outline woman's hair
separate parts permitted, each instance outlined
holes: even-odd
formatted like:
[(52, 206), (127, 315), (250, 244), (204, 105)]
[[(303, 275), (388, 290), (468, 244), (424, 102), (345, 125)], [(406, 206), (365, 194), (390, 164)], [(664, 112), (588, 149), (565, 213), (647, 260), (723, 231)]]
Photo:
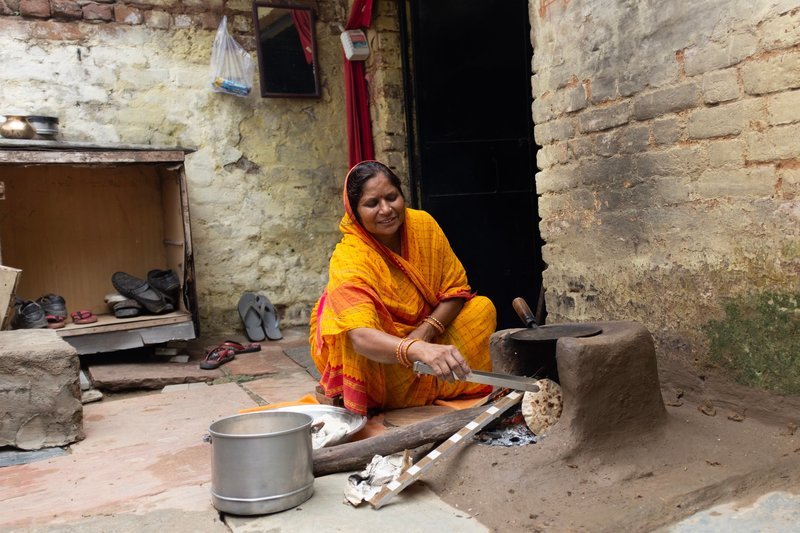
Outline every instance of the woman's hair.
[(357, 209), (359, 201), (363, 194), (364, 184), (370, 179), (380, 174), (386, 175), (392, 184), (400, 191), (400, 195), (405, 198), (399, 178), (396, 175), (388, 166), (376, 161), (366, 161), (356, 165), (351, 171), (347, 180), (347, 188), (346, 192), (349, 204), (358, 222), (361, 222)]

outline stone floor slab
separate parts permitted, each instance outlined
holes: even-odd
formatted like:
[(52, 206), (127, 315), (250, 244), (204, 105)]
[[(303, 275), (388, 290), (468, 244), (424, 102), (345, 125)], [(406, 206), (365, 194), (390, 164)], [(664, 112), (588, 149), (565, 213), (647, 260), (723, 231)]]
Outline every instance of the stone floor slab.
[(160, 389), (167, 385), (185, 383), (212, 381), (225, 375), (220, 369), (210, 370), (201, 370), (196, 363), (191, 361), (187, 363), (137, 363), (103, 364), (91, 365), (88, 370), (93, 386), (101, 390), (118, 391), (137, 389)]
[(664, 529), (664, 533), (726, 533), (734, 531), (741, 533), (786, 533), (800, 531), (800, 495), (781, 491), (776, 491), (764, 495), (750, 505), (731, 503), (718, 505), (694, 515), (674, 525)]
[(235, 359), (220, 367), (226, 375), (245, 375), (255, 377), (278, 373), (280, 369), (275, 362), (276, 358), (282, 356), (282, 350), (276, 347), (274, 350), (263, 350), (259, 352), (247, 353), (236, 355)]
[(245, 389), (261, 398), (267, 403), (274, 403), (291, 401), (295, 401), (308, 394), (314, 394), (317, 382), (307, 373), (302, 370), (296, 370), (292, 372), (284, 372), (241, 384)]
[(225, 520), (233, 533), (252, 533), (268, 531), (272, 533), (291, 533), (303, 531), (318, 533), (335, 533), (339, 532), (358, 533), (371, 533), (377, 531), (389, 533), (404, 533), (428, 531), (457, 531), (461, 533), (484, 533), (490, 531), (464, 510), (455, 509), (444, 502), (422, 483), (417, 482), (393, 498), (387, 505), (377, 510), (365, 503), (356, 508), (345, 502), (343, 494), (349, 472), (315, 478), (314, 495), (304, 503), (294, 508), (275, 514), (253, 517), (226, 515)]
[(0, 530), (38, 526), (112, 513), (132, 513), (162, 509), (177, 509), (202, 512), (210, 510), (211, 445), (203, 441), (210, 424), (217, 419), (235, 414), (241, 409), (256, 406), (254, 400), (234, 382), (167, 394), (152, 394), (113, 401), (104, 401), (84, 406), (85, 440), (71, 446), (71, 454), (25, 465), (4, 467), (0, 484)]

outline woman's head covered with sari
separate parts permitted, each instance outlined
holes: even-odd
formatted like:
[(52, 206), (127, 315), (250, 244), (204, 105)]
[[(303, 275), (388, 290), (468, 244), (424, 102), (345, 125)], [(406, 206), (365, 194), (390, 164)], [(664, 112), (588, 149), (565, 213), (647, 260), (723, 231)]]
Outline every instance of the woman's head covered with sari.
[(378, 363), (356, 353), (347, 336), (348, 331), (358, 328), (371, 328), (401, 338), (406, 336), (443, 301), (454, 298), (465, 299), (467, 304), (439, 341), (456, 346), (468, 357), (471, 368), (489, 370), (488, 338), (495, 326), (494, 309), (490, 301), (482, 297), (472, 304), (473, 296), (464, 269), (435, 220), (426, 212), (406, 207), (400, 181), (392, 170), (378, 161), (364, 161), (353, 167), (345, 179), (343, 195), (345, 214), (339, 226), (343, 236), (331, 256), (328, 286), (312, 311), (310, 334), (312, 356), (321, 375), (320, 383), (328, 397), (342, 396), (346, 408), (362, 414), (375, 407), (399, 407), (430, 404), (436, 398), (483, 390), (478, 386), (459, 382), (457, 390), (431, 376), (416, 376), (412, 371), (401, 366)]
[(346, 213), (344, 223), (348, 217), (356, 225), (353, 229), (368, 241), (376, 242), (391, 248), (399, 247), (400, 241), (399, 233), (405, 220), (405, 198), (399, 178), (390, 168), (382, 163), (369, 160), (355, 165), (348, 173), (344, 183), (343, 200)]

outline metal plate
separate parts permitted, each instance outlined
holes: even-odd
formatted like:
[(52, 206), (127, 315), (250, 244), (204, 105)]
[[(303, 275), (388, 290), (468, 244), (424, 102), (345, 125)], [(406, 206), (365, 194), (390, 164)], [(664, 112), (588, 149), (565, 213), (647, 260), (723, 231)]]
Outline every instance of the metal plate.
[(284, 411), (308, 414), (314, 420), (312, 424), (317, 422), (325, 415), (333, 416), (349, 426), (347, 433), (340, 439), (327, 443), (326, 447), (348, 442), (351, 437), (365, 426), (367, 422), (367, 417), (355, 414), (344, 408), (335, 406), (311, 404), (307, 405), (288, 406), (272, 409), (275, 411)]
[(602, 328), (589, 324), (565, 323), (563, 324), (546, 325), (533, 328), (525, 328), (510, 334), (511, 338), (518, 341), (531, 342), (553, 340), (564, 337), (587, 337), (596, 335), (602, 332)]

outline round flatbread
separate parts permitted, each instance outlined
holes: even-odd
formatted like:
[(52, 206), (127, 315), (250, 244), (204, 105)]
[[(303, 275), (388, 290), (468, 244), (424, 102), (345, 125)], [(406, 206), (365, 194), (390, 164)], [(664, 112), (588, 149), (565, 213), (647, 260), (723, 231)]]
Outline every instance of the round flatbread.
[(537, 381), (539, 388), (539, 392), (525, 392), (521, 404), (521, 411), (527, 425), (532, 432), (536, 435), (540, 435), (557, 422), (562, 412), (562, 398), (561, 387), (554, 381), (547, 379), (542, 379)]

